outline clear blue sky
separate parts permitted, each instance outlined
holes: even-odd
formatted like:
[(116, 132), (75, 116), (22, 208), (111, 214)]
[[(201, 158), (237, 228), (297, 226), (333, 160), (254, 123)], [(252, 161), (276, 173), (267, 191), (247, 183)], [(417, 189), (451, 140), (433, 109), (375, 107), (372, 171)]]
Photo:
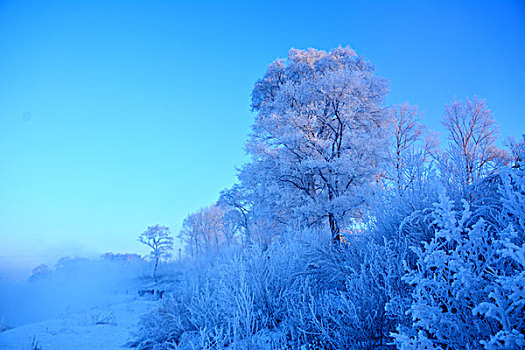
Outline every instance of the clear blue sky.
[(348, 45), (375, 64), (378, 72), (392, 82), (388, 103), (408, 102), (419, 105), (429, 126), (439, 128), (443, 106), (453, 98), (476, 94), (487, 99), (501, 126), (502, 135), (525, 133), (525, 1), (241, 1), (237, 2), (215, 1), (10, 1), (0, 0), (0, 263), (33, 264), (61, 255), (112, 252), (146, 252), (135, 239), (149, 224), (169, 225), (176, 234), (185, 215), (217, 200), (218, 192), (235, 181), (235, 169), (245, 161), (243, 146), (253, 117), (249, 108), (252, 85), (276, 57), (285, 57), (290, 47), (327, 49)]

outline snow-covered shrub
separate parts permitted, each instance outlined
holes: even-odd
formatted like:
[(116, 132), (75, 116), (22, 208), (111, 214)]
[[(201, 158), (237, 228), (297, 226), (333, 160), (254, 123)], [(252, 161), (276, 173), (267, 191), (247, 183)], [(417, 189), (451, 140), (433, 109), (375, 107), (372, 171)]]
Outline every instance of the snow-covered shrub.
[(263, 250), (256, 246), (244, 250), (234, 249), (215, 255), (213, 259), (196, 261), (194, 267), (187, 270), (173, 292), (173, 296), (166, 299), (158, 310), (144, 318), (139, 336), (141, 342), (139, 348), (146, 349), (166, 349), (175, 344), (180, 348), (219, 348), (227, 346), (231, 348), (250, 348), (249, 344), (264, 342), (284, 342), (281, 336), (275, 334), (275, 329), (286, 326), (287, 313), (293, 308), (292, 303), (300, 292), (297, 284), (302, 278), (301, 272), (306, 263), (298, 242), (294, 244), (275, 242), (270, 248)]
[[(472, 310), (482, 300), (481, 291), (483, 284), (480, 280), (473, 278), (472, 274), (480, 273), (476, 269), (484, 269), (479, 258), (486, 254), (480, 241), (484, 239), (483, 234), (486, 230), (485, 224), (482, 220), (469, 233), (467, 220), (472, 216), (466, 201), (464, 211), (458, 216), (453, 207), (453, 203), (447, 198), (442, 198), (433, 213), (436, 230), (435, 237), (428, 243), (424, 243), (423, 249), (415, 248), (418, 258), (417, 267), (405, 276), (405, 280), (415, 287), (412, 295), (414, 299), (409, 311), (413, 321), (412, 327), (408, 333), (413, 332), (418, 336), (414, 349), (426, 343), (433, 344), (438, 348), (443, 346), (476, 348), (479, 344), (480, 334), (487, 333), (490, 326), (484, 322), (477, 322)], [(412, 339), (408, 338), (401, 341), (401, 348), (412, 348), (406, 344), (411, 343)], [(465, 238), (467, 234), (472, 236), (473, 244), (468, 246)], [(474, 325), (473, 329), (469, 328)]]
[[(222, 348), (229, 344), (235, 336), (248, 333), (252, 324), (250, 309), (245, 309), (244, 315), (236, 311), (242, 309), (243, 301), (245, 306), (249, 305), (252, 300), (253, 296), (242, 275), (244, 270), (242, 252), (231, 250), (209, 259), (195, 260), (193, 266), (188, 265), (179, 282), (175, 284), (171, 294), (161, 304), (160, 308), (143, 318), (139, 335), (139, 349), (202, 348)], [(237, 273), (241, 274), (232, 280), (228, 280)], [(240, 302), (239, 307), (234, 304)]]
[(380, 348), (390, 341), (389, 336), (398, 321), (396, 315), (387, 311), (384, 306), (391, 299), (405, 294), (406, 285), (401, 283), (404, 256), (408, 251), (406, 242), (403, 248), (386, 241), (379, 243), (361, 237), (349, 238), (346, 244), (339, 246), (330, 243), (330, 232), (320, 236), (318, 232), (288, 233), (275, 241), (265, 250), (255, 246), (248, 249), (230, 251), (205, 262), (196, 262), (193, 269), (187, 271), (171, 297), (164, 301), (158, 310), (144, 317), (139, 335), (139, 349), (206, 349), (210, 348), (255, 349), (265, 348), (284, 349), (296, 348), (341, 349)]
[(171, 289), (172, 296), (163, 301), (159, 309), (143, 318), (139, 335), (139, 349), (382, 349), (396, 345), (401, 349), (440, 348), (460, 349), (465, 348), (514, 348), (523, 346), (524, 294), (524, 273), (525, 189), (522, 171), (516, 168), (493, 178), (486, 178), (485, 191), (481, 182), (466, 189), (463, 202), (456, 203), (443, 194), (432, 207), (431, 202), (436, 198), (437, 186), (421, 182), (421, 191), (407, 191), (401, 196), (391, 198), (375, 209), (373, 220), (355, 231), (346, 234), (342, 244), (331, 244), (330, 233), (300, 231), (286, 232), (269, 243), (226, 249), (210, 256), (189, 260)]
[[(512, 349), (525, 346), (525, 271), (525, 237), (525, 184), (522, 169), (516, 169), (499, 175), (502, 183), (500, 191), (491, 193), (498, 198), (490, 198), (485, 202), (476, 201), (475, 209), (471, 208), (467, 200), (463, 200), (463, 210), (456, 210), (452, 201), (443, 195), (432, 213), (435, 236), (429, 243), (425, 243), (422, 249), (414, 248), (418, 257), (417, 266), (411, 269), (404, 278), (414, 289), (409, 314), (413, 318), (410, 327), (400, 326), (395, 337), (399, 349), (441, 348), (454, 349)], [(499, 203), (499, 210), (495, 210), (495, 203)]]
[[(301, 326), (310, 334), (316, 335), (309, 339), (308, 343), (315, 340), (327, 349), (377, 349), (386, 348), (390, 340), (390, 334), (398, 323), (397, 316), (385, 308), (388, 301), (405, 294), (406, 287), (401, 280), (403, 269), (402, 262), (408, 250), (394, 245), (394, 242), (377, 243), (367, 238), (357, 238), (341, 248), (324, 261), (329, 263), (321, 265), (322, 274), (327, 275), (331, 274), (336, 282), (311, 295), (309, 299), (310, 321)], [(335, 263), (326, 260), (336, 258)], [(322, 285), (321, 280), (313, 285)]]
[[(378, 193), (369, 213), (369, 218), (362, 233), (376, 245), (387, 247), (387, 251), (380, 254), (376, 260), (372, 260), (370, 266), (374, 267), (389, 264), (396, 267), (388, 269), (387, 289), (388, 300), (384, 306), (388, 320), (388, 326), (384, 328), (385, 335), (392, 330), (392, 319), (399, 325), (410, 325), (410, 319), (406, 313), (411, 304), (411, 298), (412, 286), (402, 281), (405, 271), (403, 262), (413, 269), (417, 263), (417, 255), (409, 248), (412, 246), (421, 247), (424, 242), (429, 242), (435, 234), (432, 228), (432, 213), (433, 203), (438, 200), (438, 195), (442, 188), (441, 180), (435, 170), (435, 162), (426, 162), (421, 153), (411, 153), (409, 157), (405, 157), (403, 170), (411, 175), (404, 178), (411, 180), (403, 183), (403, 187), (392, 187), (387, 180), (384, 186), (385, 190)], [(371, 245), (369, 241), (365, 246)]]
[(502, 174), (501, 196), (503, 224), (507, 225), (492, 243), (496, 251), (495, 260), (491, 265), (493, 279), (487, 287), (488, 298), (474, 309), (474, 312), (496, 324), (495, 330), (490, 334), (490, 338), (481, 340), (485, 348), (490, 349), (515, 348), (525, 347), (525, 214), (525, 174), (522, 167)]

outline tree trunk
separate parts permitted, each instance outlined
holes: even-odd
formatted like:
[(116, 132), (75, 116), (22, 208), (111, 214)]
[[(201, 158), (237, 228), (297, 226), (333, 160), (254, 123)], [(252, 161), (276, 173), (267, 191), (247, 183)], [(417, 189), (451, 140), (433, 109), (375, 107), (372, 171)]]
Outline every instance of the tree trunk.
[(340, 230), (335, 219), (333, 214), (331, 213), (329, 213), (328, 218), (333, 241), (335, 243), (340, 243), (341, 241)]
[(157, 282), (156, 273), (159, 261), (159, 259), (157, 256), (154, 269), (153, 278), (154, 276), (154, 281)]

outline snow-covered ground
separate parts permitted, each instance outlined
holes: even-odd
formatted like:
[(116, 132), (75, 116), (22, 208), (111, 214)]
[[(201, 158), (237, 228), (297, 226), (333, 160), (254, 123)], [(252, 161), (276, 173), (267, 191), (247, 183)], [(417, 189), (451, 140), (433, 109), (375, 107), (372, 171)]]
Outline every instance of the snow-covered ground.
[(98, 305), (72, 312), (66, 310), (59, 318), (23, 325), (0, 333), (0, 350), (33, 350), (37, 349), (46, 350), (109, 350), (126, 348), (123, 346), (133, 339), (133, 333), (137, 328), (137, 324), (141, 316), (154, 308), (158, 301), (148, 300), (137, 295), (123, 295), (113, 296), (111, 302)]
[[(156, 283), (152, 281), (150, 264), (141, 259), (129, 260), (129, 255), (115, 255), (101, 259), (67, 258), (59, 260), (54, 269), (47, 269), (40, 273), (34, 273), (26, 280), (0, 279), (0, 350), (102, 350), (123, 349), (126, 344), (134, 340), (134, 334), (138, 329), (138, 323), (141, 316), (154, 310), (160, 303), (160, 291), (168, 293), (174, 280), (165, 273), (163, 279)], [(164, 269), (173, 272), (172, 266), (163, 266)], [(153, 295), (145, 292), (155, 290)]]

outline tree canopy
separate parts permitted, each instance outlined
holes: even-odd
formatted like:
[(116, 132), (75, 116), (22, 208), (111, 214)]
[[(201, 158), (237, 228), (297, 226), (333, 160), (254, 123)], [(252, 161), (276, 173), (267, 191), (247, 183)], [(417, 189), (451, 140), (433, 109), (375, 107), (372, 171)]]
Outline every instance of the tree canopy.
[(345, 229), (351, 219), (360, 216), (371, 194), (371, 187), (379, 172), (379, 166), (385, 158), (386, 136), (385, 127), (389, 117), (382, 105), (387, 89), (386, 81), (375, 74), (373, 66), (348, 48), (339, 48), (328, 52), (317, 50), (289, 50), (288, 60), (277, 60), (269, 66), (263, 77), (256, 82), (252, 95), (252, 108), (257, 113), (246, 148), (252, 160), (239, 170), (238, 177), (252, 206), (254, 220), (268, 232), (274, 232), (284, 225), (292, 225), (303, 227), (329, 227), (334, 240), (339, 240), (341, 231)]

